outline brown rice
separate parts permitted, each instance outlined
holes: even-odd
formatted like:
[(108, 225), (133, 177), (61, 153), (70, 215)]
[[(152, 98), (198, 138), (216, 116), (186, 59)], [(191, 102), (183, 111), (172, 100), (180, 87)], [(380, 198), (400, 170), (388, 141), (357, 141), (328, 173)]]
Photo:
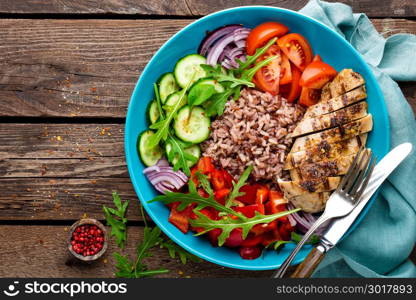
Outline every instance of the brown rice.
[(229, 101), (226, 105), (224, 114), (212, 122), (212, 131), (209, 139), (202, 144), (204, 155), (213, 158), (215, 164), (227, 170), (235, 177), (239, 177), (248, 165), (253, 165), (252, 179), (257, 180), (270, 180), (274, 181), (281, 177), (285, 158), (292, 144), (292, 139), (289, 135), (294, 129), (297, 122), (303, 117), (304, 109), (299, 105), (286, 102), (284, 98), (252, 89), (243, 89), (238, 101)]

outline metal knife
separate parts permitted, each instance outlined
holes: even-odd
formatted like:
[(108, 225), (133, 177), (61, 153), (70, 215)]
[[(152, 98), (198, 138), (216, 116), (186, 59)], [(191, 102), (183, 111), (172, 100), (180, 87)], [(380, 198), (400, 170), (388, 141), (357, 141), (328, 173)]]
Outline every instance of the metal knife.
[(310, 277), (327, 252), (335, 246), (349, 229), (369, 201), (373, 195), (385, 180), (408, 155), (412, 149), (412, 144), (408, 143), (403, 143), (392, 150), (376, 165), (367, 187), (359, 204), (355, 207), (351, 213), (344, 217), (332, 221), (324, 232), (320, 242), (309, 254), (303, 262), (302, 262), (291, 276), (295, 278), (305, 278)]

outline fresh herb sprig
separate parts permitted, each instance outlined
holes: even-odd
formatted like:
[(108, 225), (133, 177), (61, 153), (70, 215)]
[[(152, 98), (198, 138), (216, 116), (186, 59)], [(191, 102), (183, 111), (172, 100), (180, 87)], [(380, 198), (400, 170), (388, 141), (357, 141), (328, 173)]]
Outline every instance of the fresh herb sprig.
[[(152, 256), (151, 250), (156, 247), (167, 249), (170, 257), (174, 258), (179, 257), (180, 261), (184, 264), (188, 261), (199, 262), (199, 258), (189, 253), (169, 239), (164, 237), (158, 227), (150, 227), (147, 223), (144, 214), (142, 207), (141, 211), (145, 225), (143, 238), (136, 248), (136, 257), (133, 262), (128, 256), (115, 252), (113, 255), (116, 262), (116, 277), (131, 278), (136, 278), (149, 277), (169, 272), (166, 268), (151, 269), (144, 263), (144, 259)], [(115, 232), (116, 240), (117, 244), (120, 248), (124, 247), (127, 238), (126, 231), (126, 226), (127, 220), (125, 216), (128, 205), (128, 201), (122, 201), (116, 192), (113, 192), (113, 202), (117, 209), (104, 206), (103, 207), (107, 222), (107, 225), (111, 226), (112, 232)]]
[(211, 195), (207, 198), (200, 196), (192, 179), (188, 183), (189, 189), (189, 193), (168, 192), (164, 195), (160, 195), (149, 201), (149, 203), (156, 202), (161, 202), (165, 204), (168, 204), (176, 202), (180, 203), (177, 208), (178, 211), (182, 211), (188, 206), (194, 203), (198, 204), (195, 210), (199, 210), (208, 207), (214, 207), (217, 211), (222, 212), (236, 216), (238, 218), (245, 218), (241, 213), (237, 212), (230, 208), (226, 207), (213, 199), (215, 198)]
[(113, 199), (114, 206), (115, 204), (116, 209), (104, 205), (103, 208), (107, 225), (111, 226), (111, 230), (110, 235), (115, 237), (117, 245), (121, 248), (124, 248), (125, 242), (127, 238), (127, 234), (126, 227), (127, 219), (125, 216), (129, 201), (125, 201), (123, 202), (117, 193), (113, 191), (112, 195)]
[(208, 116), (210, 117), (223, 114), (226, 104), (232, 95), (234, 99), (238, 99), (242, 86), (253, 87), (255, 86), (252, 80), (255, 73), (263, 67), (269, 64), (273, 60), (277, 58), (277, 56), (271, 56), (259, 62), (256, 62), (258, 58), (262, 55), (275, 43), (276, 39), (274, 38), (267, 43), (264, 47), (257, 49), (256, 53), (252, 56), (247, 56), (246, 61), (237, 60), (240, 66), (236, 69), (233, 69), (226, 71), (219, 65), (215, 66), (207, 65), (201, 65), (207, 74), (209, 76), (220, 82), (225, 87), (225, 91), (221, 93), (215, 93), (208, 99), (204, 99), (204, 107)]
[[(266, 248), (272, 248), (275, 250), (280, 250), (282, 245), (287, 244), (294, 244), (298, 243), (302, 239), (302, 235), (292, 232), (291, 235), (291, 240), (287, 241), (281, 240), (274, 242), (273, 242), (266, 246)], [(310, 237), (310, 239), (305, 243), (308, 244), (315, 244), (319, 242), (320, 240), (319, 236), (315, 234)]]
[(251, 166), (248, 166), (240, 177), (237, 183), (233, 183), (233, 188), (231, 192), (226, 200), (225, 205), (226, 207), (230, 207), (232, 206), (235, 199), (236, 198), (244, 194), (240, 192), (241, 187), (244, 186), (253, 168), (252, 164)]
[(183, 142), (177, 138), (172, 134), (169, 133), (168, 137), (166, 142), (170, 144), (171, 147), (169, 152), (165, 154), (167, 154), (167, 158), (173, 165), (174, 172), (175, 171), (182, 169), (184, 173), (188, 176), (191, 174), (188, 162), (190, 162), (193, 164), (197, 162), (198, 158), (186, 152), (185, 153), (185, 148), (190, 146), (193, 144)]
[(155, 123), (149, 127), (156, 130), (155, 134), (150, 137), (149, 141), (149, 148), (154, 147), (159, 144), (160, 140), (166, 140), (169, 134), (170, 126), (172, 121), (179, 109), (182, 105), (187, 92), (193, 80), (195, 73), (194, 73), (191, 79), (185, 88), (181, 92), (178, 101), (170, 108), (168, 113), (166, 117)]
[(240, 218), (223, 217), (222, 219), (218, 220), (213, 220), (208, 217), (195, 209), (194, 211), (198, 218), (194, 220), (190, 220), (190, 224), (195, 227), (200, 227), (204, 229), (204, 230), (196, 234), (197, 236), (208, 232), (214, 229), (218, 228), (222, 230), (221, 234), (218, 237), (218, 245), (222, 246), (230, 235), (233, 230), (238, 228), (242, 229), (242, 236), (244, 240), (253, 226), (258, 224), (269, 223), (279, 218), (290, 214), (298, 211), (301, 209), (292, 209), (294, 210), (285, 211), (270, 215), (264, 215), (258, 212), (254, 216), (250, 218), (246, 217)]
[(196, 177), (199, 183), (199, 187), (200, 185), (208, 194), (208, 195), (212, 196), (214, 193), (214, 192), (209, 181), (207, 176), (199, 171), (198, 170), (195, 174)]

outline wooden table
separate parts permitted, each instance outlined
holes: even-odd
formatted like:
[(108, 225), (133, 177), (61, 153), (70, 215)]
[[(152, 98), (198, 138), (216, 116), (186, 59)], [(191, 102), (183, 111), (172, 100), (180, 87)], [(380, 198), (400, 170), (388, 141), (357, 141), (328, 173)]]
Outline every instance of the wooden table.
[[(68, 259), (65, 243), (69, 226), (80, 217), (87, 216), (103, 220), (102, 205), (111, 205), (111, 191), (118, 191), (124, 200), (130, 200), (128, 242), (127, 253), (133, 254), (135, 245), (142, 238), (143, 224), (138, 212), (138, 200), (130, 182), (124, 158), (123, 133), (126, 111), (132, 90), (142, 70), (157, 49), (173, 34), (199, 17), (214, 11), (239, 5), (258, 4), (278, 6), (297, 10), (305, 5), (307, 0), (230, 1), (164, 0), (145, 1), (133, 0), (5, 0), (0, 2), (0, 256), (0, 277), (108, 277), (113, 275), (114, 265), (110, 255), (92, 265), (84, 265)], [(352, 6), (355, 12), (364, 12), (370, 16), (378, 30), (386, 36), (398, 32), (416, 33), (416, 2), (412, 0), (361, 1), (342, 0)], [(169, 257), (165, 250), (155, 250), (155, 255), (147, 261), (151, 267), (163, 266), (172, 270), (166, 277), (267, 277), (271, 272), (248, 272), (223, 268), (207, 262), (183, 265)], [(416, 110), (416, 82), (399, 83), (412, 107)], [(113, 253), (113, 242), (107, 254)]]

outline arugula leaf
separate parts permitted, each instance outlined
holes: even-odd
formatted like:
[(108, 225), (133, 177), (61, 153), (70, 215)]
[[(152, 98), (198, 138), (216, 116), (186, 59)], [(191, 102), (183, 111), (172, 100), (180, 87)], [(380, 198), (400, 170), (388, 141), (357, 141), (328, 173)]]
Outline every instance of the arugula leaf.
[(150, 137), (148, 147), (150, 148), (154, 147), (159, 144), (162, 139), (165, 140), (167, 139), (169, 132), (170, 124), (177, 112), (181, 106), (186, 93), (190, 86), (193, 81), (193, 77), (195, 76), (195, 71), (193, 75), (186, 87), (182, 90), (178, 101), (171, 107), (167, 117), (149, 126), (152, 129), (156, 129), (155, 134)]
[(211, 117), (218, 115), (222, 115), (224, 111), (226, 103), (227, 103), (231, 95), (233, 95), (237, 89), (226, 88), (225, 92), (214, 94), (208, 101), (204, 103), (204, 107), (207, 115)]
[(248, 166), (240, 177), (237, 183), (234, 183), (233, 181), (233, 189), (229, 195), (225, 203), (226, 208), (227, 207), (231, 207), (235, 198), (239, 196), (244, 195), (244, 193), (240, 193), (239, 191), (242, 186), (244, 186), (253, 168), (253, 166), (251, 165), (249, 166)]
[[(306, 243), (309, 244), (315, 244), (319, 242), (320, 241), (320, 237), (318, 235), (314, 234), (313, 234)], [(303, 236), (294, 232), (291, 233), (291, 238), (293, 242), (298, 243), (303, 237)]]
[(205, 64), (201, 64), (203, 65), (199, 65), (204, 69), (208, 77), (212, 77), (219, 82), (230, 82), (230, 88), (234, 88), (238, 86), (244, 85), (250, 87), (254, 87), (255, 85), (251, 81), (241, 78), (239, 78), (235, 77), (233, 71), (229, 70), (231, 71), (224, 72), (221, 66), (219, 65), (213, 66)]
[(272, 56), (258, 63), (253, 67), (249, 69), (244, 70), (241, 77), (242, 78), (246, 79), (251, 81), (256, 72), (263, 67), (267, 65), (272, 61), (277, 58), (279, 57), (277, 56)]
[(226, 217), (222, 219), (218, 220), (213, 220), (208, 217), (195, 209), (194, 212), (199, 218), (194, 220), (190, 220), (190, 224), (195, 227), (201, 227), (205, 230), (194, 235), (198, 236), (203, 234), (214, 229), (218, 228), (222, 230), (221, 234), (218, 237), (218, 245), (222, 246), (230, 235), (231, 231), (237, 228), (242, 228), (242, 236), (244, 240), (254, 225), (271, 222), (278, 218), (288, 215), (295, 212), (299, 211), (301, 209), (294, 209), (292, 210), (280, 212), (272, 215), (264, 215), (256, 212), (254, 217), (250, 218), (245, 217), (236, 219), (230, 217)]
[(236, 59), (240, 66), (236, 69), (234, 71), (235, 74), (241, 74), (243, 71), (256, 62), (257, 59), (261, 56), (276, 42), (277, 38), (272, 38), (264, 47), (258, 48), (257, 47), (255, 54), (251, 56), (247, 55), (245, 61), (243, 61)]
[(206, 101), (211, 98), (212, 95), (216, 93), (214, 86), (206, 84), (198, 84), (190, 90), (188, 97), (188, 105), (190, 106), (190, 110), (193, 106), (200, 105)]
[(154, 83), (154, 90), (157, 106), (159, 113), (160, 116), (160, 120), (164, 120), (165, 117), (164, 112), (162, 108), (162, 105), (159, 92), (158, 87), (156, 83)]
[(211, 197), (214, 193), (214, 191), (213, 191), (210, 183), (207, 176), (199, 171), (198, 170), (195, 174), (199, 182), (199, 184)]
[(179, 246), (171, 240), (165, 240), (160, 243), (160, 248), (166, 248), (171, 258), (175, 259), (177, 254), (179, 258), (182, 263), (182, 264), (186, 264), (188, 260), (192, 261), (193, 262), (201, 262), (202, 260), (198, 257), (188, 252), (181, 247)]
[(188, 165), (188, 161), (195, 163), (197, 162), (198, 158), (186, 152), (185, 153), (185, 148), (192, 145), (181, 141), (171, 134), (169, 134), (167, 141), (171, 146), (171, 150), (167, 153), (166, 152), (169, 162), (173, 163), (173, 167), (174, 171), (182, 169), (187, 176), (190, 176), (190, 169)]
[(207, 207), (212, 207), (221, 212), (223, 212), (237, 216), (239, 218), (243, 219), (245, 218), (242, 214), (237, 212), (230, 208), (226, 207), (215, 201), (212, 195), (207, 198), (200, 196), (197, 191), (193, 180), (189, 180), (189, 193), (185, 194), (186, 193), (168, 192), (164, 195), (160, 195), (149, 201), (149, 203), (156, 202), (161, 202), (165, 204), (169, 204), (175, 202), (180, 202), (179, 207), (178, 205), (177, 210), (182, 211), (189, 205), (193, 203), (197, 203), (196, 211)]
[(114, 257), (116, 260), (116, 267), (118, 271), (116, 273), (116, 277), (132, 278), (136, 278), (147, 277), (168, 272), (168, 270), (164, 269), (148, 270), (146, 265), (143, 264), (143, 259), (151, 256), (153, 254), (149, 251), (151, 249), (159, 244), (163, 240), (161, 236), (161, 232), (158, 227), (154, 227), (153, 229), (149, 227), (145, 227), (143, 240), (137, 247), (137, 257), (134, 263), (129, 260), (127, 256), (123, 256), (118, 253), (114, 253)]
[(121, 248), (124, 248), (124, 245), (127, 238), (127, 234), (126, 227), (127, 220), (125, 216), (129, 201), (122, 202), (119, 196), (116, 192), (112, 192), (113, 202), (116, 207), (116, 209), (111, 208), (104, 205), (103, 208), (107, 225), (111, 226), (111, 231), (110, 235), (115, 236), (117, 245)]

